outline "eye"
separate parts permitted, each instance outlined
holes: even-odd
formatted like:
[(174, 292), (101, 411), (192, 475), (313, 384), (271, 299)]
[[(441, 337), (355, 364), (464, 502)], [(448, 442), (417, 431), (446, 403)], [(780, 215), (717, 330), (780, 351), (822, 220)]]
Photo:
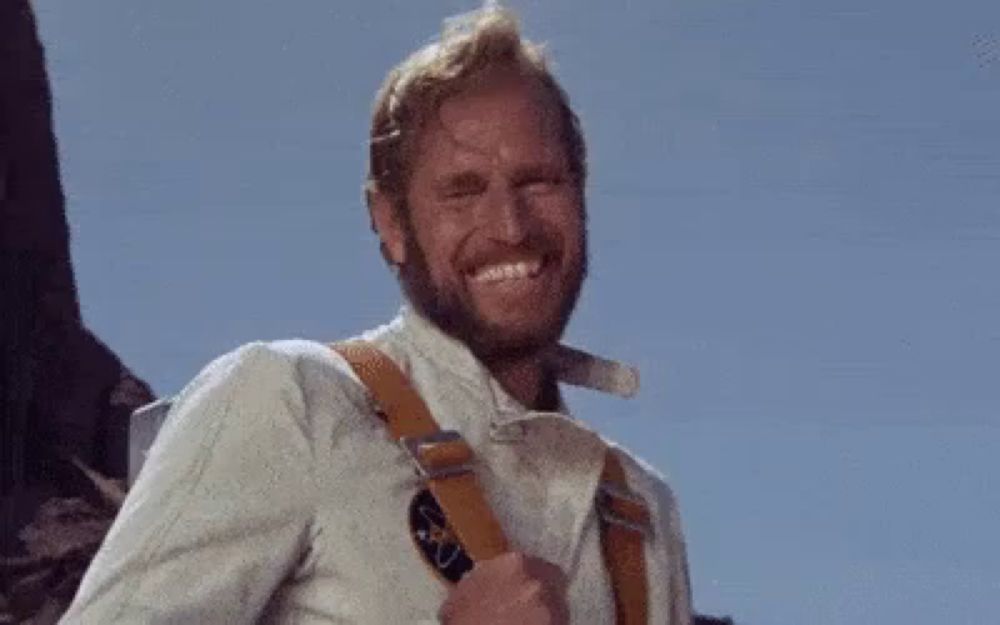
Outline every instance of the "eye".
[(478, 176), (464, 175), (450, 181), (441, 187), (439, 196), (443, 201), (456, 202), (469, 201), (479, 196), (485, 192), (488, 184)]
[(443, 198), (450, 200), (455, 200), (470, 199), (480, 194), (481, 190), (474, 188), (460, 188), (456, 189), (452, 189), (445, 192)]
[(519, 187), (526, 192), (533, 195), (538, 195), (551, 193), (559, 189), (564, 184), (564, 179), (559, 176), (552, 175), (550, 176), (538, 176), (527, 179), (520, 183)]

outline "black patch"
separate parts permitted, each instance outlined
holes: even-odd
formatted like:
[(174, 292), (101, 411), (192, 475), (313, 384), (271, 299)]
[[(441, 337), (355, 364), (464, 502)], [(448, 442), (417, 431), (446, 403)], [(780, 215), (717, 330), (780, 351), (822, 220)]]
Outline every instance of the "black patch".
[(438, 503), (428, 489), (423, 489), (414, 496), (409, 509), (409, 518), (411, 535), (425, 561), (447, 581), (457, 583), (473, 566), (473, 561), (468, 557), (448, 523), (446, 518)]

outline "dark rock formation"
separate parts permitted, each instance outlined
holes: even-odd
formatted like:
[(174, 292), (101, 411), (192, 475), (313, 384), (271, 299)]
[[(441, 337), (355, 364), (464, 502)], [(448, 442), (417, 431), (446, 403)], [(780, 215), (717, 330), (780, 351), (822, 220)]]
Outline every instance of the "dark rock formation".
[[(0, 569), (0, 614), (20, 600), (8, 591), (25, 570), (32, 555), (22, 539), (27, 536), (39, 544), (41, 534), (26, 526), (34, 519), (46, 528), (60, 527), (52, 518), (69, 519), (72, 515), (54, 515), (53, 510), (67, 510), (73, 506), (57, 499), (94, 498), (92, 482), (72, 463), (74, 458), (110, 477), (125, 477), (127, 417), (136, 407), (154, 399), (148, 385), (131, 375), (111, 350), (83, 326), (70, 259), (69, 236), (51, 118), (51, 100), (43, 53), (28, 0), (0, 1), (0, 347), (0, 556), (5, 558)], [(97, 512), (79, 517), (92, 531)], [(72, 584), (72, 575), (63, 577), (63, 595)], [(44, 558), (58, 561), (51, 551)]]

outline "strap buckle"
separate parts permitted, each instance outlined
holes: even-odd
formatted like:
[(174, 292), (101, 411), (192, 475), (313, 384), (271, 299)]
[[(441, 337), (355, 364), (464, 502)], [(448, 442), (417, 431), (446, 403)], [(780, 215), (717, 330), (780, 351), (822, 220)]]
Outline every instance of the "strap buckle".
[(418, 474), (423, 478), (431, 480), (456, 476), (473, 472), (471, 462), (473, 458), (472, 450), (456, 430), (440, 430), (423, 436), (404, 436), (399, 439), (400, 444), (412, 459)]
[(599, 517), (606, 523), (617, 525), (640, 534), (645, 538), (652, 538), (652, 529), (649, 510), (644, 500), (637, 495), (617, 484), (603, 480), (598, 486), (596, 500), (596, 506)]

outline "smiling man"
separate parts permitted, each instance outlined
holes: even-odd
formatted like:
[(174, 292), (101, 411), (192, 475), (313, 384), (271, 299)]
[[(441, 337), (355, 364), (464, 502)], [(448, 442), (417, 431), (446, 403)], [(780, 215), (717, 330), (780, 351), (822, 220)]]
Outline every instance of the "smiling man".
[[(169, 417), (64, 622), (75, 623), (517, 623), (646, 623), (687, 625), (691, 617), (685, 553), (675, 502), (661, 477), (569, 415), (557, 384), (562, 381), (626, 395), (635, 390), (634, 371), (559, 344), (586, 275), (585, 148), (579, 124), (537, 46), (522, 39), (512, 14), (490, 6), (449, 22), (441, 40), (414, 53), (390, 73), (375, 99), (366, 198), (384, 257), (394, 268), (409, 303), (394, 321), (335, 348), (303, 340), (250, 344), (213, 362), (175, 399)], [(421, 421), (434, 424), (430, 435), (398, 437), (398, 431)], [(383, 388), (394, 370), (404, 382)], [(420, 399), (407, 399), (407, 383)]]
[[(509, 60), (466, 77), (462, 90), (435, 106), (433, 100), (423, 104), (424, 119), (392, 119), (392, 112), (376, 117), (375, 139), (396, 133), (401, 149), (407, 127), (421, 128), (418, 136), (409, 138), (415, 159), (399, 168), (384, 165), (385, 144), (373, 149), (372, 176), (369, 182), (369, 204), (390, 260), (399, 270), (401, 282), (413, 307), (444, 332), (467, 346), (513, 396), (528, 407), (554, 400), (554, 384), (542, 384), (542, 357), (560, 338), (577, 300), (586, 271), (586, 235), (582, 188), (584, 173), (582, 142), (568, 140), (579, 131), (562, 95), (552, 83)], [(400, 126), (392, 129), (378, 127), (380, 122)]]

